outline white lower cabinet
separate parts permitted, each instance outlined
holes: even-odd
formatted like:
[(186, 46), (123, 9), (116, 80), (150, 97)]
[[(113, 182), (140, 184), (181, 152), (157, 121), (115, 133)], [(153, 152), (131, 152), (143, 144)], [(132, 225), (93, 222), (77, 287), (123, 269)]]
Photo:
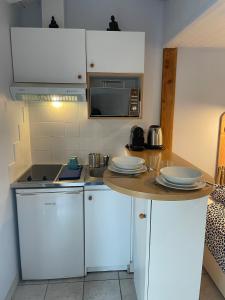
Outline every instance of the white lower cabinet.
[(200, 289), (203, 254), (207, 205), (207, 197), (185, 201), (158, 201), (142, 199), (134, 199), (134, 252), (133, 256), (134, 268), (134, 281), (138, 300), (198, 300)]
[(102, 187), (94, 187), (86, 188), (85, 193), (85, 264), (87, 272), (98, 271), (121, 270), (126, 269), (131, 260), (131, 231), (132, 201), (131, 197), (115, 192), (104, 186)]

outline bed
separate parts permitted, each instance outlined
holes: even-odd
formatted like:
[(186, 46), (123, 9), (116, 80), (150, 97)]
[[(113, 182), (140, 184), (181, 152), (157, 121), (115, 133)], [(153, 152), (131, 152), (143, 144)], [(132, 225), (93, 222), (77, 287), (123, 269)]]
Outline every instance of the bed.
[(206, 229), (205, 249), (204, 258), (204, 266), (206, 270), (209, 274), (225, 298), (225, 207), (223, 204), (209, 200), (207, 216)]

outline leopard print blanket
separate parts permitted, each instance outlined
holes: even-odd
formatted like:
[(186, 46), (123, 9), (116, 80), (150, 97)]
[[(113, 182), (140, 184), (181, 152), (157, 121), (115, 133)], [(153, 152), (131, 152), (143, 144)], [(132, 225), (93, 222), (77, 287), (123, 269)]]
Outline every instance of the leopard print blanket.
[(206, 226), (206, 244), (211, 253), (212, 254), (222, 270), (225, 274), (225, 207), (222, 203), (214, 202), (208, 205), (207, 219)]

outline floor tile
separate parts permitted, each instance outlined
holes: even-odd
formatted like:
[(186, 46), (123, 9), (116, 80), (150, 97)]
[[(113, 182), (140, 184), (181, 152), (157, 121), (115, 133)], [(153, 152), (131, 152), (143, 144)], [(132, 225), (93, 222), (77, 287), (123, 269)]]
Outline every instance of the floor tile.
[(61, 283), (69, 283), (82, 282), (84, 281), (84, 277), (75, 277), (73, 278), (68, 278), (62, 279), (64, 278), (60, 279), (52, 279), (48, 281), (50, 284)]
[(48, 280), (21, 280), (18, 285), (39, 285), (48, 284)]
[(120, 271), (119, 274), (119, 279), (132, 279), (134, 277), (133, 274), (134, 273), (127, 273), (127, 271)]
[(43, 284), (45, 285), (21, 285), (17, 287), (14, 295), (12, 298), (12, 300), (44, 300), (45, 295), (47, 287), (47, 284)]
[(92, 273), (88, 273), (86, 277), (85, 276), (85, 281), (90, 281), (107, 280), (118, 280), (118, 272), (94, 272)]
[(45, 300), (82, 300), (83, 294), (83, 282), (78, 282), (74, 283), (61, 283), (49, 284), (47, 290), (46, 297), (45, 295)]
[(203, 274), (202, 276), (201, 289), (200, 296), (200, 300), (224, 300), (224, 298), (217, 288), (214, 283), (211, 279), (208, 274)]
[(122, 297), (123, 300), (137, 300), (134, 284), (133, 279), (122, 279), (124, 280), (120, 280), (120, 284)]
[(107, 280), (105, 281), (93, 281), (85, 282), (84, 285), (84, 296), (83, 300), (121, 300), (120, 289), (118, 280)]

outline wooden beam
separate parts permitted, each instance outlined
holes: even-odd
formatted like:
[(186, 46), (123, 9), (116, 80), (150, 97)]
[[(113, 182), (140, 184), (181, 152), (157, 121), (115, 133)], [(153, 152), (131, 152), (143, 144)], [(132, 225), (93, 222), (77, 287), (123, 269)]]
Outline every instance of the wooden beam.
[(217, 167), (221, 166), (225, 166), (225, 112), (221, 117), (220, 121), (220, 125), (219, 138), (218, 145), (217, 162)]
[(161, 108), (161, 125), (163, 136), (164, 146), (166, 150), (172, 150), (173, 127), (174, 117), (175, 96), (176, 84), (176, 80), (177, 58), (177, 48), (165, 48), (163, 52), (163, 60), (162, 81), (162, 85)]
[(217, 157), (215, 175), (215, 181), (218, 185), (219, 184), (225, 185), (224, 172), (223, 168), (225, 167), (225, 114), (224, 112), (220, 118), (220, 119), (218, 138)]

